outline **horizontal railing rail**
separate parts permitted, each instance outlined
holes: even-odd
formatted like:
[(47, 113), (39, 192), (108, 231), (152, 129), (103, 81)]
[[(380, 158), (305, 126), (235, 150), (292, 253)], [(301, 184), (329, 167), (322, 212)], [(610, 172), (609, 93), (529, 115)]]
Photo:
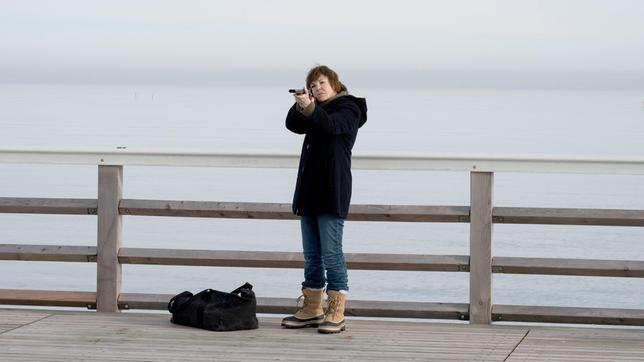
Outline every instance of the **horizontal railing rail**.
[[(471, 172), (471, 203), (467, 206), (397, 205), (351, 205), (348, 220), (376, 222), (417, 222), (470, 223), (470, 255), (443, 255), (346, 253), (348, 268), (360, 270), (467, 272), (470, 276), (470, 304), (448, 303), (351, 300), (347, 306), (347, 315), (389, 317), (468, 319), (472, 323), (489, 323), (493, 321), (516, 321), (644, 325), (644, 310), (596, 308), (492, 305), (492, 273), (635, 278), (644, 278), (644, 261), (492, 256), (492, 224), (535, 224), (636, 227), (644, 226), (644, 210), (497, 207), (492, 204), (493, 172), (545, 172), (644, 175), (644, 159), (633, 157), (582, 157), (423, 155), (400, 154), (394, 155), (354, 155), (353, 168), (384, 170), (442, 170)], [(0, 289), (0, 304), (90, 307), (102, 312), (111, 312), (130, 308), (165, 309), (171, 294), (120, 293), (121, 266), (127, 264), (235, 267), (252, 268), (302, 268), (304, 261), (300, 252), (166, 249), (121, 247), (122, 217), (143, 216), (267, 219), (272, 220), (294, 220), (290, 204), (199, 201), (126, 199), (122, 197), (123, 165), (246, 167), (297, 167), (298, 155), (261, 152), (166, 152), (120, 148), (116, 150), (70, 150), (0, 149), (0, 163), (71, 164), (99, 166), (99, 190), (97, 199), (0, 197), (0, 213), (91, 215), (98, 218), (98, 239), (95, 246), (14, 244), (0, 244), (0, 260), (71, 262), (92, 262), (97, 264), (97, 292)], [(258, 298), (258, 313), (290, 313), (294, 305), (289, 298)]]
[[(123, 199), (119, 208), (122, 215), (161, 216), (213, 217), (271, 219), (294, 219), (290, 204), (250, 203), (178, 201), (160, 200), (137, 200)], [(529, 224), (588, 225), (615, 226), (644, 226), (644, 210), (593, 209), (547, 208), (494, 207), (492, 213), (494, 223)], [(392, 221), (415, 222), (469, 222), (470, 210), (468, 206), (429, 206), (395, 205), (351, 205), (347, 219), (357, 221)]]
[[(132, 248), (120, 248), (118, 255), (119, 264), (234, 267), (257, 268), (302, 268), (304, 264), (303, 255), (296, 252), (213, 250)], [(517, 274), (608, 277), (644, 278), (644, 261), (558, 258), (501, 257), (497, 256), (492, 259), (492, 273)], [(469, 256), (465, 255), (388, 254), (376, 253), (345, 253), (348, 269), (360, 270), (469, 272)], [(97, 254), (96, 247), (80, 246), (0, 244), (0, 260), (46, 261), (57, 262), (96, 262)]]
[(97, 215), (98, 202), (97, 199), (73, 199), (51, 198), (28, 198), (0, 197), (0, 213), (17, 213), (40, 214), (87, 215)]
[(96, 262), (97, 258), (97, 247), (91, 246), (77, 246), (55, 245), (14, 244), (0, 244), (0, 260), (44, 261), (59, 262)]
[[(352, 168), (374, 170), (403, 170), (503, 172), (567, 173), (644, 175), (644, 157), (638, 156), (516, 155), (447, 154), (435, 153), (430, 154), (394, 152), (382, 153), (358, 153), (352, 156)], [(187, 150), (174, 151), (151, 149), (130, 149), (125, 146), (109, 149), (76, 149), (0, 148), (0, 163), (89, 165), (207, 167), (266, 168), (298, 168), (299, 154), (264, 150), (221, 150), (217, 151)]]
[[(292, 213), (291, 204), (259, 203), (208, 202), (157, 200), (139, 200), (123, 199), (119, 209), (123, 215), (158, 216), (216, 217), (221, 218), (291, 219), (298, 218)], [(467, 222), (469, 218), (469, 208), (464, 206), (419, 206), (397, 205), (351, 205), (347, 219), (357, 221), (389, 221), (422, 222)]]
[(644, 226), (644, 210), (595, 209), (552, 208), (499, 207), (494, 207), (492, 213), (494, 223), (523, 224), (533, 224), (576, 225), (615, 226)]
[[(594, 308), (508, 305), (495, 304), (492, 309), (492, 320), (508, 322), (567, 323), (644, 326), (644, 311), (637, 309)], [(347, 300), (346, 316), (397, 318), (441, 319), (469, 320), (468, 303), (444, 303), (393, 301), (363, 301)], [(96, 308), (96, 292), (5, 289), (0, 291), (0, 304), (66, 307)], [(175, 295), (169, 294), (129, 293), (121, 293), (118, 300), (119, 309), (167, 310), (168, 301)], [(293, 312), (293, 300), (289, 298), (273, 298), (257, 297), (257, 313), (289, 314)]]
[[(197, 201), (122, 199), (119, 204), (119, 214), (124, 215), (219, 218), (280, 219), (298, 219), (292, 214), (291, 204), (279, 203), (256, 203)], [(505, 224), (536, 224), (604, 226), (644, 226), (644, 210), (596, 209), (558, 208), (493, 207), (492, 214), (494, 223)], [(430, 206), (408, 205), (351, 205), (348, 219), (355, 221), (443, 222), (469, 222), (470, 210), (468, 206)], [(97, 199), (14, 198), (0, 197), (0, 213), (63, 214), (88, 215), (96, 215)]]

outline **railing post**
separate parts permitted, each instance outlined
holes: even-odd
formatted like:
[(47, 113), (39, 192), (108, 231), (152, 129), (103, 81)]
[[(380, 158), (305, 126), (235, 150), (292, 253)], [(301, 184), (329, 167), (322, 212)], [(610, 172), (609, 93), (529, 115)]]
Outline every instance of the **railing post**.
[(97, 256), (97, 312), (118, 312), (118, 301), (121, 285), (121, 266), (118, 260), (118, 251), (121, 246), (122, 234), (122, 218), (118, 210), (119, 203), (122, 198), (123, 166), (98, 166), (98, 208), (97, 213), (98, 217)]
[(470, 219), (470, 299), (469, 318), (471, 324), (491, 324), (492, 300), (492, 211), (493, 189), (493, 172), (471, 172)]

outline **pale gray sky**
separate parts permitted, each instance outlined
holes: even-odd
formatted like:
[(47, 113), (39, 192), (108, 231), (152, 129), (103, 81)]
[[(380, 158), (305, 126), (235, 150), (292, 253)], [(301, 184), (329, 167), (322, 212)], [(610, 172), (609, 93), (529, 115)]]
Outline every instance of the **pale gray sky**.
[[(644, 0), (527, 0), (373, 1), (240, 0), (236, 1), (158, 0), (0, 0), (0, 82), (42, 78), (84, 80), (128, 79), (150, 81), (158, 78), (173, 80), (222, 79), (246, 69), (252, 78), (266, 69), (303, 72), (317, 63), (328, 64), (342, 71), (360, 71), (368, 78), (376, 70), (393, 79), (410, 74), (469, 74), (467, 78), (485, 78), (504, 73), (520, 78), (527, 74), (570, 74), (581, 79), (587, 76), (633, 84), (644, 81)], [(423, 82), (425, 78), (408, 75), (409, 79)]]

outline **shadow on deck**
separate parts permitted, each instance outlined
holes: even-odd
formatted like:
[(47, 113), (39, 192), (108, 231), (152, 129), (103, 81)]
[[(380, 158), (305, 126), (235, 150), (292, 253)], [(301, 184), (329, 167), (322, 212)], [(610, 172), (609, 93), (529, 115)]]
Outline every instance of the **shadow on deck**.
[(260, 318), (260, 328), (256, 330), (232, 332), (213, 332), (170, 324), (168, 314), (142, 314), (132, 313), (114, 314), (16, 309), (0, 309), (0, 360), (7, 361), (247, 361), (269, 360), (316, 361), (346, 360), (357, 361), (392, 361), (407, 360), (440, 361), (644, 361), (644, 329), (588, 328), (514, 326), (481, 326), (420, 322), (368, 320), (349, 320), (346, 332), (336, 335), (320, 335), (314, 329), (292, 330), (281, 329), (278, 318)]

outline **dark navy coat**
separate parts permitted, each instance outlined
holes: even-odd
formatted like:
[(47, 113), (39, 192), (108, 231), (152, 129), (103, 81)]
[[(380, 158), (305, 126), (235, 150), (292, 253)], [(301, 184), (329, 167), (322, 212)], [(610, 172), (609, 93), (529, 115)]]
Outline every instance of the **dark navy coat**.
[(341, 95), (322, 104), (316, 104), (313, 113), (308, 117), (299, 112), (295, 103), (290, 109), (286, 118), (286, 127), (294, 133), (306, 135), (303, 142), (293, 202), (293, 212), (298, 215), (309, 215), (329, 213), (333, 213), (342, 218), (346, 218), (350, 202), (352, 185), (351, 164), (352, 148), (355, 142), (358, 130), (367, 121), (367, 111), (366, 100), (349, 95)]

